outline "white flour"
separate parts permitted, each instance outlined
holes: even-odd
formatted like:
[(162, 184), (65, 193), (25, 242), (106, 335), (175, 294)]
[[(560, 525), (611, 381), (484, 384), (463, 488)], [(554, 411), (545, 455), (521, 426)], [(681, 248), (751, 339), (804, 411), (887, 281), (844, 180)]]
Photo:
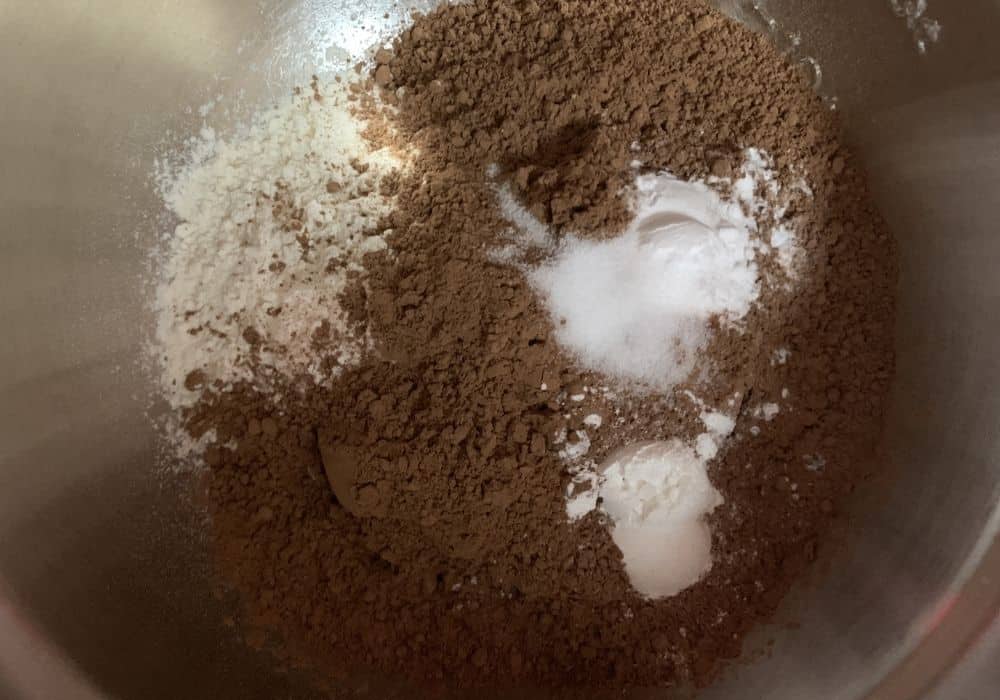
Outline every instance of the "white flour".
[[(321, 102), (309, 90), (260, 113), (243, 136), (228, 143), (206, 130), (192, 151), (191, 164), (166, 182), (163, 191), (165, 203), (181, 222), (165, 243), (155, 304), (157, 323), (156, 339), (163, 387), (173, 407), (193, 403), (202, 384), (255, 379), (249, 360), (290, 378), (307, 373), (321, 383), (360, 358), (367, 340), (351, 333), (338, 300), (350, 273), (360, 273), (363, 254), (386, 247), (385, 237), (392, 232), (372, 229), (392, 203), (380, 193), (379, 182), (401, 164), (387, 149), (373, 150), (360, 134), (365, 126), (348, 112), (346, 81), (320, 84)], [(319, 329), (329, 341), (323, 354), (314, 348), (313, 337)]]

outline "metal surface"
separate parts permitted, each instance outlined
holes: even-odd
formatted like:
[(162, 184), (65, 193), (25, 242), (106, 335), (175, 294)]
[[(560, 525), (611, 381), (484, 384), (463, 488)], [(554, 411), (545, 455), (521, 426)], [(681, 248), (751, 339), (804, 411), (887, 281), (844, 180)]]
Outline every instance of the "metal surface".
[[(213, 597), (204, 576), (204, 555), (178, 489), (155, 467), (150, 394), (140, 360), (149, 323), (143, 274), (147, 252), (163, 223), (150, 177), (156, 157), (168, 154), (203, 124), (198, 107), (220, 98), (205, 120), (222, 129), (254, 106), (321, 71), (344, 63), (404, 14), (400, 4), (325, 0), (0, 0), (0, 518), (0, 696), (18, 697), (239, 698), (303, 697), (299, 678), (276, 673), (269, 659), (246, 650), (222, 623), (227, 606)], [(1000, 556), (994, 538), (1000, 489), (1000, 287), (996, 195), (1000, 188), (1000, 7), (993, 1), (931, 2), (928, 12), (943, 24), (942, 40), (921, 57), (904, 22), (877, 0), (777, 0), (765, 4), (780, 36), (801, 35), (796, 54), (818, 58), (826, 92), (837, 96), (852, 138), (871, 167), (873, 189), (900, 242), (902, 265), (898, 386), (887, 451), (895, 477), (865, 490), (849, 547), (789, 600), (785, 616), (800, 623), (761, 631), (775, 640), (771, 655), (735, 669), (705, 696), (712, 698), (959, 698), (996, 697), (999, 638), (996, 623)], [(762, 24), (750, 2), (722, 3), (747, 22)]]

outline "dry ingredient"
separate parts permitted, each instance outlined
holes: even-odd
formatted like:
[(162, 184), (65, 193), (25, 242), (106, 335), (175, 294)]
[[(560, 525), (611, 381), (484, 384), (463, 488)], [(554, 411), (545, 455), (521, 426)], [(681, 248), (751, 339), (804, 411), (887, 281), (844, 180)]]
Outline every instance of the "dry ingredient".
[[(775, 226), (762, 241), (756, 217), (767, 206), (767, 200), (756, 196), (758, 185), (772, 197), (778, 193), (769, 169), (759, 167), (761, 155), (752, 150), (743, 175), (736, 183), (727, 182), (735, 196), (725, 204), (706, 184), (681, 181), (666, 173), (639, 175), (635, 184), (634, 217), (622, 235), (597, 241), (565, 235), (557, 252), (542, 265), (528, 273), (533, 284), (545, 298), (557, 330), (557, 339), (587, 368), (665, 392), (689, 377), (707, 340), (710, 319), (733, 325), (743, 319), (761, 292), (756, 256), (773, 252), (789, 272), (795, 256), (794, 235), (786, 226)], [(518, 218), (530, 241), (538, 240), (542, 224)]]
[[(634, 589), (642, 595), (657, 598), (674, 595), (697, 582), (711, 567), (711, 532), (705, 517), (723, 503), (723, 498), (708, 481), (707, 468), (736, 428), (735, 420), (723, 412), (702, 409), (700, 419), (706, 429), (689, 444), (677, 438), (666, 441), (640, 443), (617, 450), (595, 469), (593, 463), (585, 464), (576, 470), (567, 495), (567, 514), (573, 521), (598, 508), (610, 517), (611, 537), (621, 551), (625, 570)], [(694, 397), (695, 405), (704, 405)]]
[[(242, 599), (240, 627), (250, 642), (334, 676), (363, 668), (449, 686), (646, 686), (709, 682), (814, 560), (845, 499), (870, 471), (892, 365), (893, 247), (850, 154), (840, 146), (837, 122), (801, 75), (764, 40), (695, 0), (578, 0), (571, 2), (476, 0), (422, 16), (387, 49), (354, 94), (357, 114), (379, 120), (385, 114), (372, 92), (395, 107), (388, 116), (403, 141), (421, 153), (392, 185), (393, 204), (376, 224), (388, 246), (364, 256), (336, 299), (353, 338), (366, 338), (365, 351), (324, 384), (307, 374), (274, 372), (265, 355), (250, 353), (249, 379), (195, 386), (197, 401), (182, 413), (191, 438), (204, 441), (212, 542), (220, 575)], [(723, 228), (691, 216), (681, 226), (687, 238), (714, 241), (688, 278), (697, 297), (720, 251), (741, 280), (713, 310), (697, 337), (697, 370), (672, 377), (673, 391), (634, 386), (595, 361), (587, 367), (549, 307), (555, 295), (535, 278), (566, 255), (627, 238), (635, 214), (635, 180), (697, 191), (701, 204), (740, 203)], [(646, 522), (689, 526), (699, 556), (710, 532), (711, 565), (694, 555), (689, 576), (636, 591), (636, 562), (623, 529)], [(650, 464), (669, 456), (677, 470), (655, 468), (644, 491), (614, 451), (650, 441), (666, 447)], [(713, 237), (719, 227), (737, 244), (734, 251)], [(692, 246), (662, 257), (689, 262)], [(673, 486), (699, 497), (676, 500)]]
[(625, 570), (633, 587), (642, 594), (654, 598), (674, 595), (698, 581), (711, 567), (711, 533), (703, 517), (723, 503), (723, 498), (709, 482), (704, 461), (695, 450), (676, 438), (666, 442), (653, 442), (630, 446), (612, 455), (601, 470), (599, 493), (603, 509), (613, 521), (612, 538), (622, 553)]
[(197, 158), (166, 181), (165, 204), (180, 222), (166, 243), (156, 299), (157, 333), (165, 394), (175, 408), (195, 402), (202, 388), (231, 386), (234, 381), (267, 382), (265, 369), (287, 377), (304, 374), (320, 384), (336, 375), (340, 367), (358, 362), (367, 340), (352, 333), (338, 299), (353, 275), (363, 273), (362, 256), (385, 248), (387, 232), (377, 222), (390, 208), (393, 177), (400, 166), (399, 157), (386, 148), (374, 149), (362, 134), (364, 124), (350, 114), (346, 79), (338, 75), (259, 114), (246, 132), (227, 142), (206, 130), (196, 150)]

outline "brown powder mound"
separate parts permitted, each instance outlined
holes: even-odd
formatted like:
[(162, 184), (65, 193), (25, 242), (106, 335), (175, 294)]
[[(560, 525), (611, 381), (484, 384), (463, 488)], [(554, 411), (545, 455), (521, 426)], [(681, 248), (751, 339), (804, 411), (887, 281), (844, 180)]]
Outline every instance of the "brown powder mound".
[(726, 173), (740, 161), (740, 148), (750, 145), (771, 152), (780, 166), (793, 163), (825, 171), (835, 155), (836, 141), (829, 138), (832, 119), (807, 88), (797, 69), (779, 58), (768, 40), (725, 18), (701, 2), (641, 0), (637, 2), (503, 2), (498, 0), (438, 11), (400, 36), (388, 65), (403, 106), (399, 120), (427, 146), (426, 153), (476, 169), (492, 162), (517, 175), (516, 182), (539, 219), (577, 232), (614, 233), (628, 218), (618, 194), (630, 183), (626, 166), (636, 155), (630, 146), (639, 143), (645, 164), (668, 168), (682, 178)]
[[(891, 371), (893, 249), (850, 157), (839, 146), (835, 118), (766, 41), (693, 1), (479, 2), (444, 8), (415, 22), (372, 73), (400, 105), (393, 121), (422, 154), (414, 171), (400, 178), (396, 211), (381, 224), (394, 230), (390, 250), (367, 257), (367, 285), (356, 284), (344, 298), (354, 320), (370, 333), (378, 350), (359, 367), (346, 369), (332, 388), (301, 391), (298, 377), (275, 397), (244, 388), (207, 396), (187, 417), (191, 433), (218, 432), (217, 446), (209, 449), (209, 499), (220, 574), (241, 594), (247, 625), (276, 632), (285, 654), (333, 673), (364, 667), (461, 687), (502, 684), (651, 686), (711, 680), (722, 660), (738, 656), (744, 633), (768, 616), (811, 560), (847, 494), (867, 475)], [(605, 524), (597, 512), (572, 525), (565, 516), (566, 464), (553, 437), (565, 429), (572, 440), (586, 415), (602, 415), (604, 427), (589, 431), (594, 460), (633, 440), (694, 436), (699, 408), (684, 398), (639, 395), (577, 368), (554, 342), (550, 318), (519, 271), (491, 262), (490, 253), (505, 229), (484, 170), (496, 162), (539, 217), (556, 227), (607, 235), (623, 227), (631, 159), (687, 177), (729, 173), (750, 145), (771, 152), (781, 173), (804, 172), (814, 193), (788, 212), (807, 259), (793, 294), (770, 290), (747, 318), (745, 332), (720, 329), (708, 352), (715, 379), (686, 386), (714, 407), (739, 390), (743, 401), (736, 434), (709, 474), (727, 502), (712, 515), (714, 568), (701, 582), (668, 600), (648, 601), (632, 592)], [(753, 419), (754, 407), (780, 399), (784, 410), (771, 422)], [(791, 352), (786, 364), (771, 361), (778, 348)]]

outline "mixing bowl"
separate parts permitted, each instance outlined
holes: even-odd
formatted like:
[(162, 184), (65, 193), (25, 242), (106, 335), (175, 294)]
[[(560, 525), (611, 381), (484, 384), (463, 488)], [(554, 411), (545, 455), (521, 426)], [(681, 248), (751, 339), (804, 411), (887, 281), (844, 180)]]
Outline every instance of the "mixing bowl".
[[(420, 4), (373, 0), (0, 0), (0, 640), (0, 697), (254, 698), (307, 697), (307, 685), (294, 673), (282, 673), (273, 659), (244, 648), (223, 621), (233, 602), (213, 596), (199, 522), (176, 478), (156, 460), (155, 418), (160, 412), (143, 360), (150, 327), (147, 253), (171, 223), (163, 216), (152, 174), (205, 124), (221, 130), (316, 72), (345, 67)], [(1000, 491), (1000, 242), (995, 195), (1000, 191), (1000, 5), (994, 0), (930, 1), (922, 17), (938, 19), (943, 30), (935, 43), (918, 24), (894, 13), (893, 5), (921, 9), (921, 3), (884, 0), (777, 0), (722, 3), (724, 10), (768, 33), (818, 79), (818, 87), (843, 114), (849, 138), (870, 169), (872, 189), (900, 244), (898, 376), (885, 450), (887, 478), (860, 493), (847, 544), (789, 599), (780, 618), (749, 644), (751, 660), (728, 671), (706, 698), (986, 698), (1000, 694), (998, 495)], [(379, 680), (348, 680), (353, 691), (380, 697)], [(768, 654), (751, 651), (770, 638)]]

